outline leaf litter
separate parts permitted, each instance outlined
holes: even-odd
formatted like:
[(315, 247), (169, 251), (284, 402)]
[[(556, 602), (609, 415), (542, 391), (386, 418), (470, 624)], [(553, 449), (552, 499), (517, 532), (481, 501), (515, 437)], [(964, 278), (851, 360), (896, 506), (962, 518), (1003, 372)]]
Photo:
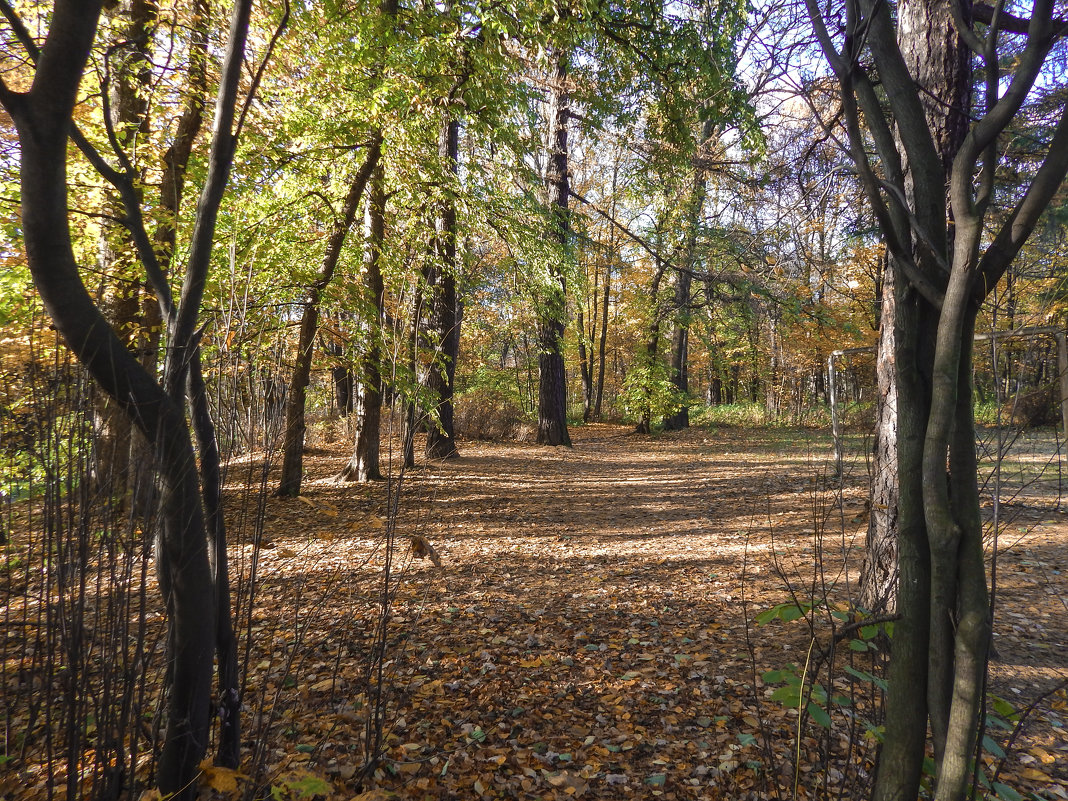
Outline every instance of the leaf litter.
[[(821, 586), (828, 606), (842, 610), (859, 570), (865, 527), (863, 476), (853, 474), (836, 506), (825, 440), (796, 432), (792, 442), (735, 429), (720, 434), (699, 429), (648, 439), (619, 426), (591, 425), (576, 429), (573, 450), (509, 443), (463, 443), (462, 458), (408, 473), (402, 482), (394, 552), (383, 544), (392, 484), (346, 485), (333, 479), (348, 456), (346, 442), (309, 455), (306, 493), (296, 500), (268, 499), (256, 603), (237, 613), (249, 651), (244, 751), (247, 764), (237, 771), (203, 765), (201, 797), (303, 799), (587, 798), (740, 799), (859, 797), (870, 778), (876, 744), (855, 725), (871, 708), (800, 711), (764, 674), (804, 663), (810, 646), (804, 614), (766, 615), (776, 605), (790, 606), (790, 593)], [(1035, 528), (1003, 557), (992, 687), (1018, 708), (1068, 676), (1062, 659), (1068, 627), (1063, 575), (1068, 529), (1056, 515)], [(1017, 739), (999, 782), (1068, 799), (1068, 699), (1061, 688)], [(838, 694), (856, 692), (865, 668), (827, 678)], [(246, 575), (253, 546), (240, 541), (231, 549), (236, 574)], [(1035, 582), (1034, 554), (1046, 559), (1045, 584)], [(389, 598), (389, 616), (380, 620), (381, 598)]]

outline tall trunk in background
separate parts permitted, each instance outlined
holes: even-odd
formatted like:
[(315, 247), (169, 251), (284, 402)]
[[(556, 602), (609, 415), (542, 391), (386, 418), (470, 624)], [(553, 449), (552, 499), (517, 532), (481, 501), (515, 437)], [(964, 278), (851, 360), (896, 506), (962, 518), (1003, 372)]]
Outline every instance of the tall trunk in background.
[[(537, 443), (550, 446), (571, 445), (567, 422), (566, 378), (563, 355), (563, 341), (566, 324), (566, 263), (554, 265), (538, 306), (539, 390)], [(557, 52), (551, 58), (548, 112), (548, 134), (549, 156), (545, 179), (550, 215), (550, 236), (556, 241), (561, 260), (569, 259), (570, 245), (568, 154), (568, 128), (570, 100), (568, 86), (568, 56)]]
[[(111, 80), (108, 89), (109, 122), (117, 144), (127, 153), (136, 152), (138, 136), (148, 133), (147, 94), (151, 71), (148, 54), (156, 14), (154, 6), (144, 0), (126, 0), (105, 12), (118, 21), (120, 42), (111, 52), (109, 62)], [(129, 231), (117, 221), (124, 217), (122, 199), (113, 195), (107, 202), (109, 218), (102, 218), (97, 265), (102, 284), (100, 302), (101, 310), (125, 345), (137, 352), (146, 333), (141, 318), (140, 267)], [(131, 471), (131, 453), (134, 446), (135, 428), (121, 407), (102, 392), (95, 397), (94, 424), (94, 482), (99, 490), (112, 500), (125, 504), (140, 472)], [(138, 178), (143, 181), (143, 170), (138, 169)]]
[(385, 197), (383, 171), (380, 165), (372, 174), (364, 221), (364, 268), (359, 310), (363, 340), (357, 343), (359, 356), (356, 361), (356, 373), (354, 415), (356, 422), (356, 432), (353, 456), (340, 475), (344, 480), (364, 482), (383, 479), (380, 469), (380, 438), (382, 398), (381, 383), (382, 331), (384, 321), (384, 285), (381, 270), (380, 259), (385, 238)]
[[(426, 333), (432, 347), (432, 359), (421, 379), (428, 392), (432, 406), (427, 419), (426, 456), (434, 460), (459, 457), (455, 441), (453, 396), (455, 371), (460, 339), (456, 284), (457, 260), (456, 203), (453, 195), (454, 187), (449, 186), (439, 208), (433, 250), (425, 275), (427, 316)], [(443, 126), (439, 143), (439, 154), (446, 169), (455, 180), (458, 172), (459, 122), (453, 118)]]
[[(579, 334), (578, 342), (582, 389), (583, 411), (583, 422), (588, 423), (592, 412), (593, 387), (592, 382), (593, 354), (592, 348), (587, 346), (588, 335), (586, 329), (585, 317), (581, 303), (577, 312), (576, 328)], [(594, 307), (591, 316), (591, 325), (595, 330), (597, 322), (597, 295), (598, 289), (596, 279), (597, 274), (595, 269), (595, 279), (593, 291), (594, 301)]]
[[(650, 305), (652, 312), (652, 316), (647, 333), (643, 357), (650, 381), (655, 374), (654, 370), (660, 357), (659, 352), (663, 313), (660, 298), (660, 286), (667, 268), (668, 264), (658, 258), (650, 289)], [(652, 416), (651, 399), (652, 387), (647, 385), (643, 389), (647, 398), (635, 431), (640, 434), (650, 434), (652, 427)]]
[[(689, 391), (688, 372), (688, 355), (692, 278), (698, 262), (697, 253), (698, 238), (707, 191), (708, 171), (703, 161), (714, 131), (713, 120), (704, 121), (695, 159), (693, 182), (685, 222), (687, 226), (683, 265), (676, 271), (675, 312), (670, 359), (670, 380), (683, 398), (688, 397)], [(689, 406), (685, 402), (677, 412), (664, 418), (664, 430), (681, 430), (689, 427)]]
[(303, 475), (303, 453), (306, 428), (305, 417), (306, 394), (309, 383), (322, 294), (332, 279), (346, 238), (354, 220), (365, 188), (380, 157), (382, 138), (380, 132), (374, 132), (364, 160), (352, 180), (339, 217), (334, 223), (316, 280), (309, 286), (302, 309), (297, 348), (286, 401), (282, 467), (281, 475), (276, 494), (282, 497), (299, 496)]
[(612, 268), (612, 262), (610, 258), (606, 264), (601, 311), (600, 333), (597, 351), (597, 368), (598, 372), (593, 413), (593, 417), (597, 419), (601, 417), (606, 366), (606, 350)]

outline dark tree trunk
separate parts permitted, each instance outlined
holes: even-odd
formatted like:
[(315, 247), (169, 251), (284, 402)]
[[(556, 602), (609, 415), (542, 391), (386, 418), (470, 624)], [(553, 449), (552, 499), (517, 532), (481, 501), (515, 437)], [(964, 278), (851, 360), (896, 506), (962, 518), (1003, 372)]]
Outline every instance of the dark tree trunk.
[(380, 264), (380, 258), (385, 239), (385, 201), (383, 171), (379, 166), (372, 175), (365, 212), (364, 233), (364, 269), (360, 303), (362, 318), (367, 322), (360, 326), (364, 336), (357, 365), (358, 379), (355, 386), (355, 405), (356, 433), (353, 456), (341, 474), (342, 479), (364, 483), (383, 479), (380, 467), (380, 437), (382, 400), (381, 383), (382, 328), (384, 317), (384, 287)]
[(200, 460), (200, 473), (209, 547), (208, 554), (215, 587), (215, 630), (220, 731), (215, 763), (234, 770), (240, 765), (240, 719), (241, 701), (237, 645), (232, 616), (225, 521), (222, 500), (222, 476), (220, 455), (201, 363), (199, 346), (194, 349), (190, 366), (188, 396)]
[(331, 374), (334, 391), (335, 404), (341, 417), (347, 417), (355, 411), (355, 387), (356, 383), (353, 371), (350, 367), (342, 365), (331, 367)]
[[(539, 303), (538, 337), (540, 378), (539, 382), (537, 443), (550, 446), (571, 445), (567, 422), (566, 377), (563, 356), (563, 341), (566, 324), (566, 270), (561, 264), (554, 271)], [(561, 258), (568, 258), (570, 247), (568, 152), (569, 91), (567, 85), (568, 76), (567, 57), (558, 53), (552, 58), (548, 111), (548, 126), (549, 158), (546, 173), (546, 185), (551, 218), (549, 235), (558, 243)]]
[[(577, 329), (579, 333), (579, 339), (578, 343), (581, 378), (583, 407), (583, 423), (589, 422), (592, 411), (592, 349), (587, 348), (587, 334), (585, 328), (585, 317), (581, 307), (577, 313)], [(595, 326), (596, 324), (596, 309), (593, 316)], [(596, 285), (594, 291), (595, 295), (597, 291)]]
[(281, 477), (276, 494), (283, 497), (299, 496), (303, 475), (303, 454), (306, 429), (305, 414), (306, 394), (310, 379), (316, 334), (318, 329), (319, 307), (322, 293), (333, 277), (345, 239), (356, 215), (364, 190), (379, 159), (381, 146), (381, 133), (375, 132), (365, 159), (351, 182), (340, 216), (334, 223), (316, 281), (309, 287), (307, 298), (303, 304), (296, 355), (287, 394)]
[[(441, 204), (436, 226), (434, 254), (425, 275), (427, 315), (426, 328), (433, 345), (433, 358), (422, 378), (433, 405), (428, 414), (426, 452), (427, 457), (433, 459), (455, 458), (460, 456), (455, 442), (453, 397), (455, 372), (460, 340), (456, 285), (457, 261), (455, 199), (449, 195)], [(450, 119), (443, 128), (439, 145), (439, 152), (446, 168), (455, 179), (458, 171), (459, 145), (459, 121)]]

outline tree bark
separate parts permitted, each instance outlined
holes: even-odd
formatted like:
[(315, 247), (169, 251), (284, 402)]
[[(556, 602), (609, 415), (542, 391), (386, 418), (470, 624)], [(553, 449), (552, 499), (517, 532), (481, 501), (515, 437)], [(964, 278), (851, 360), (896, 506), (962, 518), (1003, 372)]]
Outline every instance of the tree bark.
[(879, 313), (879, 337), (876, 354), (876, 422), (870, 483), (870, 509), (864, 562), (860, 582), (860, 605), (872, 614), (892, 613), (896, 612), (898, 579), (897, 548), (898, 517), (897, 414), (898, 381), (895, 374), (895, 327), (897, 319), (894, 286), (893, 260), (888, 255), (884, 260), (882, 301)]
[[(566, 324), (566, 271), (563, 263), (550, 270), (549, 286), (544, 287), (544, 295), (539, 300), (538, 316), (539, 380), (537, 443), (550, 446), (571, 445), (567, 422), (566, 378), (563, 355), (563, 341)], [(568, 152), (568, 128), (570, 99), (567, 85), (568, 75), (568, 58), (560, 53), (554, 53), (551, 60), (548, 112), (548, 129), (549, 158), (546, 173), (546, 185), (550, 214), (550, 235), (557, 244), (561, 259), (567, 259), (570, 251)]]

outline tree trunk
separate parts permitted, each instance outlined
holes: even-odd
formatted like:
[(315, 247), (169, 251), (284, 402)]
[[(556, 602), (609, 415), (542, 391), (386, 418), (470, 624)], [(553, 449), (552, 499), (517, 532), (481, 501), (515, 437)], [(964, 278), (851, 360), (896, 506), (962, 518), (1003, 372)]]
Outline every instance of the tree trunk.
[[(577, 313), (577, 329), (579, 333), (578, 341), (583, 407), (583, 423), (588, 423), (592, 412), (592, 350), (587, 347), (587, 333), (585, 329), (585, 317), (583, 311), (580, 307)], [(596, 325), (596, 311), (594, 317), (594, 325)], [(595, 285), (594, 293), (598, 292)]]
[(887, 257), (884, 261), (882, 302), (876, 360), (876, 422), (870, 483), (870, 511), (864, 563), (860, 580), (860, 605), (872, 614), (895, 613), (898, 581), (897, 548), (898, 514), (897, 425), (897, 404), (898, 380), (895, 374), (895, 341), (896, 309), (894, 289), (893, 259)]
[(652, 315), (645, 344), (643, 357), (645, 364), (647, 385), (641, 388), (645, 395), (645, 401), (639, 421), (635, 429), (635, 433), (649, 435), (652, 429), (652, 415), (651, 396), (653, 389), (648, 383), (654, 380), (656, 373), (656, 367), (660, 358), (659, 352), (662, 317), (660, 298), (660, 286), (668, 264), (658, 259), (650, 290), (650, 300)]
[(382, 330), (384, 318), (384, 287), (380, 264), (380, 258), (385, 239), (385, 201), (383, 171), (379, 166), (372, 175), (364, 225), (364, 268), (360, 302), (362, 319), (367, 323), (360, 328), (365, 335), (364, 342), (358, 344), (360, 355), (357, 364), (357, 379), (355, 387), (355, 401), (356, 435), (353, 455), (340, 476), (345, 480), (365, 483), (383, 478), (380, 468), (380, 438), (382, 398), (381, 381)]
[(351, 182), (340, 217), (334, 223), (316, 281), (309, 287), (307, 297), (303, 305), (296, 354), (286, 400), (281, 478), (275, 494), (282, 497), (299, 496), (303, 475), (303, 454), (306, 429), (305, 414), (306, 393), (310, 380), (316, 333), (318, 329), (319, 307), (322, 293), (333, 277), (345, 239), (354, 219), (365, 188), (380, 156), (382, 138), (379, 131), (372, 135), (367, 156)]
[[(456, 363), (459, 353), (460, 336), (457, 311), (456, 207), (454, 198), (448, 195), (441, 203), (430, 266), (426, 272), (427, 333), (433, 344), (433, 357), (422, 378), (434, 407), (428, 411), (426, 454), (430, 459), (448, 459), (460, 456), (455, 442), (453, 397)], [(446, 168), (455, 179), (458, 172), (459, 122), (454, 119), (447, 122), (443, 128), (439, 145), (439, 152)]]
[[(551, 271), (550, 284), (544, 288), (544, 296), (540, 299), (538, 312), (539, 380), (538, 426), (537, 443), (550, 446), (571, 445), (567, 424), (566, 377), (563, 356), (563, 341), (566, 324), (566, 269), (561, 263)], [(570, 252), (568, 145), (569, 98), (567, 57), (557, 52), (552, 58), (548, 111), (549, 158), (546, 173), (546, 185), (551, 218), (549, 234), (558, 245), (560, 258), (567, 259)]]
[(600, 333), (597, 352), (598, 375), (593, 413), (593, 418), (601, 419), (606, 362), (606, 349), (611, 279), (611, 260), (606, 265), (605, 278), (601, 308), (601, 316)]
[[(134, 151), (138, 135), (148, 131), (146, 95), (151, 76), (148, 53), (156, 9), (144, 0), (127, 0), (106, 12), (117, 21), (121, 43), (111, 51), (109, 97), (110, 124), (117, 144), (127, 152)], [(124, 218), (121, 197), (112, 197), (107, 201), (109, 217), (101, 221), (98, 267), (102, 280), (101, 309), (126, 346), (137, 352), (145, 332), (141, 316), (139, 273), (132, 269), (136, 261), (135, 249), (128, 230), (116, 221)], [(97, 397), (94, 419), (94, 479), (97, 489), (112, 500), (125, 506), (132, 479), (138, 474), (131, 469), (135, 430), (128, 417), (118, 405), (101, 393)], [(140, 170), (137, 178), (144, 179)]]
[[(707, 190), (708, 171), (695, 164), (692, 190), (688, 206), (686, 223), (687, 229), (684, 262), (676, 273), (675, 309), (670, 360), (670, 379), (682, 398), (688, 398), (689, 393), (688, 370), (688, 353), (692, 278), (697, 264), (697, 249), (698, 237)], [(664, 418), (664, 430), (681, 430), (689, 427), (689, 405), (685, 401), (678, 411)], [(698, 144), (697, 155), (702, 155), (714, 133), (714, 124), (711, 118), (702, 124), (701, 140)]]

